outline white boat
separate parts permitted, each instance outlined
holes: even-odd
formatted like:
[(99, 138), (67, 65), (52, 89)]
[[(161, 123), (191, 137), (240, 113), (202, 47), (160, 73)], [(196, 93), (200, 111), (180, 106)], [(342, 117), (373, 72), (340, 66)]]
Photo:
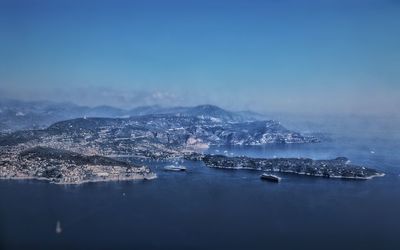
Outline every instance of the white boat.
[(58, 234), (62, 233), (62, 230), (60, 221), (57, 221), (56, 228), (56, 233)]
[(264, 173), (259, 177), (263, 180), (274, 182), (279, 182), (281, 181), (281, 177), (278, 177), (278, 176), (265, 173)]
[(182, 166), (169, 165), (167, 166), (166, 167), (165, 165), (164, 170), (171, 171), (186, 171), (186, 167)]

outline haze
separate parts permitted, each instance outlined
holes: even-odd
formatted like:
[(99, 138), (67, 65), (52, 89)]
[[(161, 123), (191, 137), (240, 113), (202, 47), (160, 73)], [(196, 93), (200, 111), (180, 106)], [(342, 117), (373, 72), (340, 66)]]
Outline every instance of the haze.
[(235, 110), (248, 109), (260, 112), (327, 113), (397, 114), (400, 106), (400, 1), (371, 0), (271, 1), (46, 1), (0, 0), (0, 97), (27, 100), (43, 100), (66, 101), (84, 105), (108, 105), (126, 108), (137, 106), (158, 104), (168, 106), (182, 105), (187, 106), (208, 103)]

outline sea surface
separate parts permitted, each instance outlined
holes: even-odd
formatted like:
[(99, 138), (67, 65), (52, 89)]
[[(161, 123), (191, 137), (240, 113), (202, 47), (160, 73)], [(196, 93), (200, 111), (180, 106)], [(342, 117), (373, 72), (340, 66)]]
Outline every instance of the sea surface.
[[(152, 170), (158, 174), (158, 179), (150, 181), (137, 181), (90, 183), (76, 186), (68, 185), (55, 185), (40, 181), (28, 180), (0, 180), (0, 249), (365, 249), (400, 249), (400, 144), (398, 138), (362, 138), (338, 137), (318, 144), (298, 145), (277, 145), (255, 147), (210, 148), (209, 153), (261, 157), (307, 157), (323, 159), (347, 156), (353, 163), (362, 164), (379, 169), (386, 173), (385, 177), (364, 181), (341, 180), (292, 175), (281, 175), (284, 179), (278, 184), (260, 181), (259, 171), (209, 169), (199, 162), (184, 162), (188, 172), (167, 172), (162, 169), (167, 163), (149, 163)], [(56, 221), (60, 221), (62, 233), (56, 234)]]

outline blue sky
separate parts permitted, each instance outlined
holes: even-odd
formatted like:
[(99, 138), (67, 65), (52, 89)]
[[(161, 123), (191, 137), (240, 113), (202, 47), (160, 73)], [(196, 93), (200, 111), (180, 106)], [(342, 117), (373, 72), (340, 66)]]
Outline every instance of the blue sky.
[(169, 105), (191, 105), (210, 103), (233, 109), (250, 109), (258, 111), (336, 113), (396, 113), (400, 103), (400, 1), (371, 0), (269, 1), (192, 1), (122, 1), (0, 0), (0, 89), (2, 98), (41, 99), (69, 101), (87, 105), (105, 104), (123, 107), (154, 104)]

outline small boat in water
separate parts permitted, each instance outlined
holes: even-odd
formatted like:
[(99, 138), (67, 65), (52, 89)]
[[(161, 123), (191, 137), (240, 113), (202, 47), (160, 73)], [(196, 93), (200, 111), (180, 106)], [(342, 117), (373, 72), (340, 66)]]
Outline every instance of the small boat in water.
[(56, 233), (58, 234), (62, 233), (62, 230), (60, 221), (57, 221), (56, 228)]
[(281, 177), (277, 177), (279, 176), (264, 173), (259, 177), (263, 180), (269, 181), (272, 182), (279, 182), (281, 181)]
[(186, 167), (182, 166), (169, 165), (167, 166), (166, 167), (165, 165), (164, 170), (171, 171), (186, 171)]

